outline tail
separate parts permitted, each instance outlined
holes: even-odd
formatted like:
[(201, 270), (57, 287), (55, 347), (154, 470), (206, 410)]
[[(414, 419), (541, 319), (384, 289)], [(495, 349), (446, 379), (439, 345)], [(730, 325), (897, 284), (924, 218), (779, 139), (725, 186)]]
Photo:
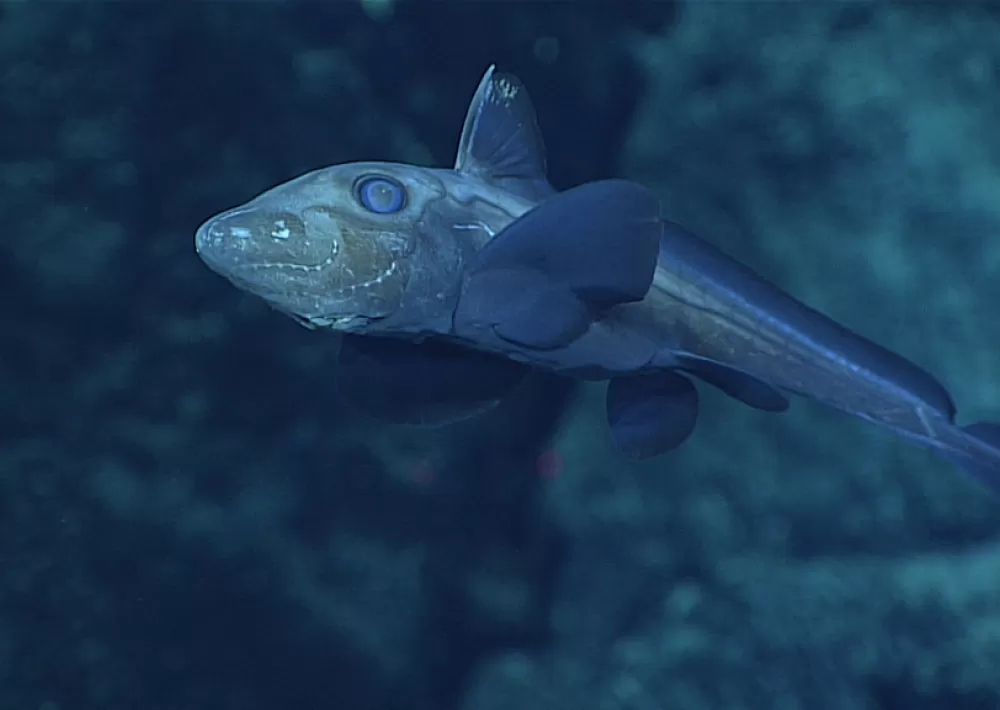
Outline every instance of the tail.
[(951, 444), (938, 450), (941, 456), (952, 463), (993, 492), (1000, 495), (1000, 423), (981, 422), (962, 427), (955, 427)]

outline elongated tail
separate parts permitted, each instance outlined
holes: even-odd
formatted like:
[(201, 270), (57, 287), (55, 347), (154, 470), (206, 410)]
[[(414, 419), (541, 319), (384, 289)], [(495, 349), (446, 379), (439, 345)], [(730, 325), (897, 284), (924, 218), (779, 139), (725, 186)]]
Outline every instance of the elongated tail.
[(949, 441), (938, 449), (939, 454), (995, 493), (1000, 495), (1000, 424), (985, 422), (959, 427), (955, 427)]

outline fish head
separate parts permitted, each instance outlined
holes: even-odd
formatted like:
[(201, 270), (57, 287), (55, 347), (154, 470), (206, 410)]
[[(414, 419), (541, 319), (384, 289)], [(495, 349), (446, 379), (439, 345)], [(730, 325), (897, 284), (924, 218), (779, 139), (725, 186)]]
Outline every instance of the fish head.
[[(440, 239), (441, 227), (453, 224), (454, 218), (443, 215), (441, 204), (447, 196), (446, 185), (434, 171), (405, 164), (362, 162), (337, 165), (313, 171), (270, 189), (242, 205), (213, 216), (198, 228), (195, 239), (196, 250), (204, 262), (239, 288), (258, 297), (307, 326), (331, 328), (347, 332), (371, 331), (375, 324), (403, 310), (430, 309), (458, 279), (462, 251), (427, 244), (428, 239)], [(435, 251), (433, 260), (423, 255), (429, 250)]]
[(196, 230), (195, 249), (207, 265), (242, 290), (259, 297), (306, 326), (372, 334), (412, 336), (448, 334), (461, 289), (464, 270), (477, 251), (513, 221), (555, 192), (545, 178), (544, 150), (529, 97), (515, 76), (495, 73), (491, 66), (483, 77), (469, 107), (453, 169), (437, 169), (399, 163), (357, 162), (322, 168), (283, 183), (238, 206), (210, 218)]

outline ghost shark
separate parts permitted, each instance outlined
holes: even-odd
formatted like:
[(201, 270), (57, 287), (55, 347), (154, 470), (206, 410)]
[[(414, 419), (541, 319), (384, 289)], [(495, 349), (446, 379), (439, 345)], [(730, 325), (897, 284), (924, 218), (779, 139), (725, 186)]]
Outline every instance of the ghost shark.
[(518, 78), (487, 69), (467, 112), (453, 169), (438, 169), (386, 162), (356, 162), (318, 169), (272, 188), (244, 204), (210, 218), (196, 231), (196, 250), (209, 268), (305, 325), (344, 333), (337, 369), (343, 394), (363, 410), (390, 420), (435, 422), (483, 410), (512, 391), (533, 368), (585, 380), (607, 381), (606, 411), (613, 442), (630, 458), (643, 459), (673, 450), (693, 432), (698, 410), (697, 379), (758, 410), (784, 412), (790, 394), (803, 396), (869, 421), (940, 454), (995, 491), (1000, 490), (1000, 424), (956, 425), (956, 409), (945, 386), (912, 362), (864, 338), (795, 299), (699, 237), (661, 217), (659, 200), (649, 189), (624, 179), (601, 180), (557, 193), (547, 181), (544, 148), (531, 101)]

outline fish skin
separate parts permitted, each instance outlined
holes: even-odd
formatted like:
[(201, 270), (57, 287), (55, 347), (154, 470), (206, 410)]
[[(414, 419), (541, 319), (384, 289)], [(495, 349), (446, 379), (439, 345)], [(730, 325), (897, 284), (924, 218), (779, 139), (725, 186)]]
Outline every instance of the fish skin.
[[(528, 95), (517, 79), (489, 68), (470, 104), (454, 169), (427, 168), (397, 163), (367, 162), (336, 165), (305, 174), (206, 221), (196, 232), (196, 250), (210, 268), (308, 326), (373, 337), (401, 338), (417, 342), (432, 338), (517, 361), (527, 366), (591, 381), (665, 374), (659, 392), (686, 392), (677, 375), (695, 376), (753, 407), (767, 411), (784, 411), (788, 393), (806, 397), (883, 427), (954, 462), (991, 489), (1000, 492), (1000, 426), (992, 424), (955, 425), (955, 406), (945, 386), (912, 362), (855, 333), (799, 301), (681, 226), (659, 219), (655, 254), (617, 260), (623, 236), (614, 226), (635, 235), (633, 224), (647, 224), (639, 186), (625, 198), (615, 198), (613, 188), (594, 187), (588, 200), (559, 196), (546, 182), (544, 148)], [(631, 426), (627, 449), (645, 452), (639, 458), (667, 452), (686, 438), (696, 415), (696, 402), (684, 411), (688, 397), (681, 396), (669, 415), (678, 423), (674, 436), (657, 427)], [(499, 306), (520, 298), (540, 309), (565, 301), (551, 317), (567, 321), (543, 334), (550, 317), (532, 319), (530, 306), (510, 317), (527, 321), (531, 338), (503, 336), (509, 322), (490, 322), (490, 288), (506, 288), (516, 274), (517, 284), (492, 300)], [(383, 176), (403, 188), (406, 204), (392, 214), (376, 214), (362, 206), (356, 186), (368, 176)], [(641, 400), (641, 387), (621, 387), (611, 412), (650, 412)], [(625, 284), (632, 290), (648, 276), (643, 292), (618, 296), (619, 300), (581, 296)], [(635, 440), (646, 429), (658, 433), (664, 443)], [(494, 275), (475, 298), (476, 275)], [(522, 253), (525, 269), (509, 271)], [(504, 264), (482, 262), (499, 252)], [(592, 280), (580, 264), (596, 270)]]

